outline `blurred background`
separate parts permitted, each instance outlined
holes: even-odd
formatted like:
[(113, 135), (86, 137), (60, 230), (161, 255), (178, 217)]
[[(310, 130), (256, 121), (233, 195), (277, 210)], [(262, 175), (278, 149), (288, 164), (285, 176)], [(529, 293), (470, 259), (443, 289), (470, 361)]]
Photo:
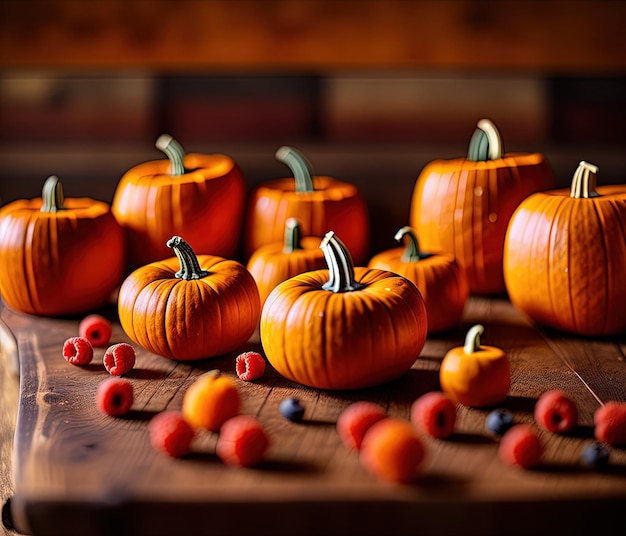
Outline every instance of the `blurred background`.
[(506, 151), (543, 152), (552, 164), (560, 184), (567, 185), (579, 160), (585, 159), (599, 166), (599, 183), (626, 182), (626, 38), (626, 2), (603, 0), (423, 0), (274, 0), (60, 0), (56, 1), (0, 0), (0, 200), (37, 197), (45, 178), (54, 173), (62, 179), (67, 197), (87, 196), (110, 201), (118, 180), (126, 170), (140, 162), (163, 157), (153, 146), (159, 134), (166, 132), (178, 139), (188, 152), (227, 153), (239, 163), (250, 186), (290, 174), (273, 156), (280, 145), (291, 145), (305, 152), (317, 173), (355, 183), (367, 196), (373, 221), (372, 250), (396, 246), (392, 234), (407, 222), (410, 197), (418, 173), (429, 160), (463, 156), (478, 119), (490, 117), (501, 131)]

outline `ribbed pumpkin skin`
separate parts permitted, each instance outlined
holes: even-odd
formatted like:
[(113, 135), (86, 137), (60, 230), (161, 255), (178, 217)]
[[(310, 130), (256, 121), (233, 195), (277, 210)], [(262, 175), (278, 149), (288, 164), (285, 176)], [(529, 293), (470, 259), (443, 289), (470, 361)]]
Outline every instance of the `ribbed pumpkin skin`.
[(566, 189), (534, 194), (523, 202), (512, 217), (505, 242), (504, 269), (506, 285), (510, 299), (514, 306), (539, 323), (564, 331), (579, 335), (598, 336), (626, 332), (626, 279), (624, 272), (626, 265), (626, 185), (597, 187), (598, 197), (578, 199), (570, 197), (570, 189)]
[(65, 209), (54, 212), (41, 212), (42, 198), (19, 200), (8, 204), (0, 209), (0, 293), (4, 301), (15, 310), (33, 315), (54, 316), (83, 313), (92, 311), (104, 305), (123, 277), (124, 263), (124, 238), (122, 230), (112, 215), (108, 204), (89, 198), (66, 198), (64, 202)]
[(183, 235), (198, 254), (208, 254), (230, 258), (236, 255), (239, 247), (245, 206), (246, 186), (241, 171), (232, 159), (224, 155), (204, 155), (191, 153), (184, 156), (184, 164), (187, 171), (184, 175), (174, 176), (169, 175), (170, 162), (166, 159), (142, 163), (127, 171), (118, 183), (112, 203), (113, 214), (126, 231), (128, 268), (133, 269), (156, 260), (166, 259), (172, 254), (165, 244), (172, 235)]
[(425, 342), (427, 330), (426, 309), (421, 295), (413, 283), (390, 272), (360, 267), (355, 267), (355, 280), (365, 286), (359, 290), (337, 293), (321, 289), (329, 278), (329, 269), (319, 270), (296, 276), (278, 285), (268, 298), (262, 310), (260, 327), (261, 341), (266, 357), (280, 374), (298, 383), (322, 389), (359, 389), (381, 384), (396, 378), (407, 372), (419, 356)]
[(153, 353), (175, 360), (194, 360), (221, 355), (236, 349), (250, 338), (258, 323), (260, 312), (259, 296), (254, 279), (240, 263), (215, 256), (199, 255), (198, 260), (201, 268), (210, 272), (201, 279), (185, 280), (174, 277), (180, 266), (176, 257), (154, 262), (137, 269), (126, 278), (120, 289), (118, 300), (118, 310), (121, 326), (130, 339)]
[(433, 161), (426, 165), (418, 177), (412, 196), (410, 212), (410, 224), (420, 238), (420, 244), (425, 251), (435, 251), (448, 253), (454, 256), (465, 271), (471, 292), (475, 294), (499, 294), (505, 291), (502, 265), (504, 240), (509, 219), (521, 201), (532, 193), (553, 188), (554, 182), (552, 172), (541, 154), (518, 154), (510, 153), (499, 159), (484, 161), (474, 161), (463, 158)]

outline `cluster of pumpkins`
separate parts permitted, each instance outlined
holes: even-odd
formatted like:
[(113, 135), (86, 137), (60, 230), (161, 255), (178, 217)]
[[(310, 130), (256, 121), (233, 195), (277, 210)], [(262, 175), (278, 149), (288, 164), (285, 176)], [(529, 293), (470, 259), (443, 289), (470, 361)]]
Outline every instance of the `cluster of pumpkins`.
[[(504, 153), (499, 131), (491, 121), (481, 119), (471, 139), (467, 157), (429, 162), (418, 176), (412, 196), (408, 224), (395, 237), (403, 246), (368, 257), (370, 224), (366, 202), (356, 186), (325, 176), (314, 176), (306, 158), (292, 147), (279, 148), (275, 157), (289, 167), (293, 176), (264, 182), (247, 195), (245, 179), (236, 163), (226, 155), (187, 154), (171, 136), (161, 136), (156, 144), (169, 158), (133, 166), (119, 181), (111, 205), (89, 198), (64, 198), (60, 181), (52, 176), (45, 182), (41, 198), (15, 201), (0, 208), (0, 290), (3, 300), (16, 311), (37, 315), (54, 316), (82, 313), (102, 307), (117, 288), (120, 324), (131, 339), (153, 352), (173, 359), (192, 360), (223, 354), (243, 344), (259, 326), (264, 353), (277, 370), (290, 379), (320, 388), (358, 388), (383, 383), (408, 370), (422, 349), (427, 333), (448, 330), (459, 323), (469, 294), (507, 294), (514, 306), (539, 323), (578, 335), (604, 336), (626, 332), (626, 277), (626, 185), (596, 187), (597, 167), (583, 161), (575, 171), (571, 189), (555, 190), (553, 171), (540, 153)], [(247, 266), (233, 260), (243, 250)]]

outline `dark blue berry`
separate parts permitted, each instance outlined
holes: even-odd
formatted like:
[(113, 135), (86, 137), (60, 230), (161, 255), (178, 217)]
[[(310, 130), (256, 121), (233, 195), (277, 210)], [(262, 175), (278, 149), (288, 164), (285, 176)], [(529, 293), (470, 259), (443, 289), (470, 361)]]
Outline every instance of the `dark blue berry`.
[(498, 435), (503, 435), (513, 424), (513, 416), (512, 412), (506, 409), (501, 408), (491, 411), (486, 418), (486, 428), (491, 432)]
[(303, 418), (305, 409), (300, 403), (298, 399), (294, 398), (286, 398), (280, 403), (279, 410), (282, 416), (288, 420), (295, 422), (300, 422)]
[(609, 449), (601, 443), (597, 442), (594, 442), (583, 449), (581, 453), (581, 461), (583, 465), (589, 468), (596, 469), (604, 468), (608, 465), (610, 456)]

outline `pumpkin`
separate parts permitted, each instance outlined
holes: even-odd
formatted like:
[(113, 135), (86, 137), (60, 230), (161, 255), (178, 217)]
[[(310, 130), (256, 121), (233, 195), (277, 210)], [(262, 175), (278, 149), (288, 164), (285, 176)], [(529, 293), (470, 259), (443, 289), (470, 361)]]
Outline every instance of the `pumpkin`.
[(327, 176), (313, 176), (310, 165), (303, 154), (291, 147), (280, 147), (276, 153), (276, 158), (290, 168), (294, 177), (271, 180), (258, 186), (251, 192), (246, 220), (245, 240), (245, 254), (247, 259), (260, 246), (281, 241), (283, 236), (285, 223), (288, 218), (295, 218), (300, 223), (302, 235), (323, 237), (330, 228), (340, 235), (357, 263), (367, 262), (369, 239), (369, 217), (366, 201), (356, 186)]
[(146, 162), (133, 167), (122, 176), (116, 188), (112, 203), (113, 214), (126, 231), (128, 249), (127, 254), (129, 271), (150, 262), (170, 257), (171, 253), (166, 246), (167, 240), (174, 235), (182, 235), (200, 253), (232, 258), (238, 251), (245, 207), (246, 186), (240, 169), (230, 157), (220, 154), (185, 154), (180, 144), (169, 135), (162, 135), (155, 145), (167, 155), (168, 159)]
[(236, 349), (250, 338), (259, 321), (260, 309), (259, 295), (254, 279), (241, 263), (213, 255), (196, 255), (188, 243), (180, 237), (174, 236), (166, 244), (174, 250), (176, 257), (150, 263), (133, 271), (124, 281), (120, 289), (118, 299), (118, 312), (121, 326), (130, 339), (149, 351), (167, 358), (179, 360), (195, 360), (224, 354)]
[(453, 401), (472, 407), (486, 407), (498, 405), (506, 399), (511, 384), (509, 359), (504, 351), (497, 347), (480, 344), (480, 337), (484, 332), (484, 326), (477, 324), (468, 330), (464, 346), (451, 348), (443, 358), (440, 367), (440, 384), (443, 392), (447, 394)]
[(425, 252), (420, 250), (418, 239), (412, 228), (405, 226), (396, 233), (395, 239), (400, 242), (406, 239), (406, 246), (402, 248), (394, 248), (377, 254), (368, 262), (369, 267), (391, 271), (403, 276), (413, 282), (421, 292), (425, 302), (428, 319), (428, 332), (433, 333), (449, 330), (458, 324), (463, 314), (465, 305), (469, 295), (469, 289), (465, 274), (452, 255)]
[(279, 284), (269, 296), (261, 313), (260, 332), (262, 346), (268, 360), (279, 373), (294, 382), (321, 389), (359, 389), (381, 384), (396, 378), (407, 372), (419, 356), (425, 342), (427, 331), (427, 319), (424, 301), (417, 287), (407, 279), (392, 272), (362, 267), (355, 268), (347, 247), (331, 230), (322, 240), (320, 245), (329, 268), (297, 275)]
[(542, 155), (538, 153), (504, 153), (501, 137), (492, 121), (482, 119), (470, 142), (467, 158), (435, 160), (427, 164), (418, 176), (412, 196), (410, 210), (410, 224), (420, 238), (424, 250), (449, 253), (455, 257), (466, 274), (471, 292), (475, 294), (502, 294), (505, 290), (502, 265), (504, 240), (509, 219), (521, 201), (533, 192), (554, 188), (554, 179), (551, 169)]
[(84, 313), (104, 306), (124, 276), (124, 234), (111, 212), (109, 204), (89, 198), (64, 198), (62, 184), (56, 176), (50, 176), (44, 183), (41, 197), (28, 200), (17, 200), (0, 208), (0, 293), (7, 304), (17, 311), (40, 316), (54, 316)]
[(538, 323), (577, 335), (594, 336), (612, 335), (626, 332), (626, 279), (623, 274), (626, 263), (626, 184), (596, 187), (598, 167), (582, 161), (575, 172), (570, 188), (534, 194), (521, 203), (511, 219), (506, 238), (504, 253), (504, 272), (507, 291), (514, 306)]
[(323, 252), (319, 247), (320, 237), (301, 237), (299, 222), (294, 218), (289, 218), (285, 224), (284, 241), (262, 246), (253, 253), (247, 264), (247, 268), (256, 281), (260, 296), (262, 307), (269, 293), (281, 282), (301, 273), (326, 267)]

